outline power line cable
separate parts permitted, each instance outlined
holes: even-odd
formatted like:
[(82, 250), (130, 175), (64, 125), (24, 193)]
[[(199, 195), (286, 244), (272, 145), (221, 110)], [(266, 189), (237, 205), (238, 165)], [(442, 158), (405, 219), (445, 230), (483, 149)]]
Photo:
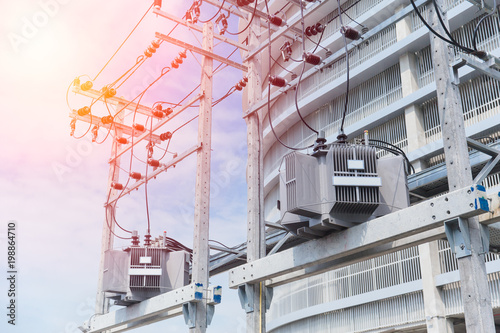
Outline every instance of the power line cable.
[(228, 31), (225, 31), (230, 35), (238, 35), (242, 33), (247, 30), (250, 26), (256, 14), (257, 7), (258, 1), (256, 0), (255, 3), (254, 9), (250, 20), (245, 28), (241, 31), (236, 33), (232, 33)]
[(337, 138), (341, 141), (345, 141), (347, 137), (344, 132), (344, 124), (348, 108), (349, 92), (349, 82), (350, 78), (349, 67), (349, 57), (347, 40), (345, 34), (343, 22), (341, 14), (341, 9), (340, 0), (337, 0), (338, 6), (339, 19), (341, 27), (340, 31), (343, 37), (345, 51), (346, 67), (346, 89), (344, 109), (340, 129), (340, 133)]
[(152, 8), (154, 4), (153, 2), (139, 21), (128, 35), (115, 52), (102, 68), (97, 74), (92, 81), (95, 81), (97, 78), (107, 66), (114, 57), (125, 43), (129, 38), (142, 21), (145, 17), (151, 8)]
[[(271, 35), (270, 20), (268, 20), (268, 33), (269, 37), (268, 50), (269, 62), (268, 60), (269, 65), (268, 76), (268, 82), (267, 105), (267, 113), (268, 119), (270, 126), (272, 132), (278, 142), (285, 147), (291, 150), (295, 150), (295, 151), (307, 149), (313, 147), (314, 145), (309, 146), (301, 148), (297, 148), (291, 147), (281, 141), (276, 132), (272, 123), (271, 116), (270, 117), (271, 112), (270, 103), (271, 85), (269, 79), (271, 72), (271, 60), (272, 60), (271, 56), (272, 52), (271, 39)], [(268, 2), (269, 1), (265, 0), (265, 3), (268, 16), (269, 14), (269, 9)]]

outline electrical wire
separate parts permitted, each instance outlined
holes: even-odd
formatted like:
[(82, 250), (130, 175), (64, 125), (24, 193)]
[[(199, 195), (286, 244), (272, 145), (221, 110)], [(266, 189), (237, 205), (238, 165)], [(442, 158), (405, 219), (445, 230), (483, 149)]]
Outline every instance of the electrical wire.
[(490, 13), (482, 17), (477, 24), (474, 30), (473, 35), (473, 41), (472, 39), (473, 44), (473, 48), (475, 51), (479, 51), (477, 49), (477, 41), (476, 43), (477, 36), (477, 32), (481, 23), (487, 18), (493, 16), (498, 10), (497, 4), (497, 0), (494, 0), (494, 7), (493, 5), (494, 10)]
[[(415, 0), (410, 0), (411, 3), (417, 15), (424, 25), (437, 37), (444, 41), (457, 47), (461, 49), (465, 52), (469, 54), (469, 53), (473, 53), (477, 52), (472, 49), (463, 46), (448, 39), (441, 35), (432, 28), (425, 20), (418, 9), (414, 1)], [(440, 16), (439, 11), (436, 11), (439, 19)], [(442, 22), (442, 17), (441, 20)]]
[[(272, 133), (280, 144), (289, 149), (297, 151), (311, 148), (314, 146), (313, 144), (309, 146), (300, 148), (296, 148), (288, 146), (288, 145), (281, 141), (274, 129), (271, 118), (270, 114), (271, 112), (270, 103), (271, 85), (268, 78), (267, 108), (268, 110), (267, 114), (268, 119)], [(269, 73), (268, 77), (270, 76), (271, 70), (271, 60), (272, 60), (271, 56), (272, 52), (271, 39), (271, 33), (270, 22), (268, 19), (268, 29), (269, 41), (268, 45), (269, 67), (268, 73)], [(269, 16), (269, 8), (267, 0), (265, 2), (267, 13)]]
[(142, 21), (145, 17), (151, 8), (152, 8), (154, 4), (153, 2), (139, 21), (128, 35), (115, 52), (111, 57), (106, 63), (103, 67), (97, 74), (92, 81), (95, 81), (97, 78), (107, 66), (114, 57), (125, 43), (129, 38)]
[(247, 30), (250, 26), (256, 14), (257, 7), (258, 1), (256, 0), (255, 3), (254, 9), (250, 20), (245, 28), (241, 31), (236, 33), (232, 33), (228, 31), (225, 31), (230, 35), (238, 35), (242, 33)]
[(209, 239), (209, 240), (207, 241), (216, 243), (226, 248), (231, 250), (235, 250), (236, 247), (229, 247), (226, 245), (216, 240)]
[(339, 139), (345, 139), (344, 128), (344, 124), (347, 113), (348, 108), (349, 92), (349, 82), (350, 78), (349, 67), (349, 60), (348, 45), (346, 37), (344, 31), (344, 27), (341, 14), (341, 9), (340, 0), (337, 0), (339, 17), (341, 28), (341, 33), (343, 37), (344, 45), (345, 49), (346, 69), (346, 89), (344, 109), (340, 129)]
[(206, 23), (213, 20), (221, 11), (224, 5), (226, 0), (223, 0), (222, 4), (221, 5), (215, 15), (209, 19), (205, 21), (204, 21), (200, 19), (197, 20), (202, 23)]
[[(302, 30), (302, 34), (303, 62), (303, 66), (299, 78), (298, 82), (296, 86), (294, 99), (295, 103), (296, 110), (298, 115), (301, 120), (309, 129), (317, 134), (319, 134), (319, 132), (310, 126), (305, 120), (300, 112), (300, 110), (298, 104), (298, 92), (299, 90), (302, 77), (305, 70), (306, 64), (305, 58), (306, 54), (305, 49), (305, 31), (304, 33), (305, 28), (305, 24), (303, 12), (303, 6), (300, 6)], [(271, 43), (271, 40), (269, 40), (269, 43)]]
[(275, 62), (273, 63), (276, 64), (284, 70), (288, 72), (289, 73), (293, 74), (294, 73), (283, 66), (277, 61), (279, 60), (274, 59), (271, 55), (271, 59)]
[[(106, 204), (106, 208), (105, 215), (106, 223), (110, 231), (115, 237), (126, 240), (129, 239), (131, 239), (131, 237), (127, 238), (119, 236), (114, 232), (112, 227), (108, 218), (107, 209), (112, 208), (108, 206), (110, 205), (108, 204)], [(108, 196), (107, 201), (109, 204), (109, 201), (112, 189), (110, 188), (109, 192), (108, 190)]]
[[(374, 139), (368, 139), (370, 145), (387, 151), (392, 153), (395, 155), (401, 155), (405, 160), (407, 166), (407, 170), (408, 174), (415, 173), (415, 170), (413, 166), (404, 151), (400, 148), (388, 142), (380, 140)], [(360, 141), (365, 144), (365, 142), (364, 138)]]

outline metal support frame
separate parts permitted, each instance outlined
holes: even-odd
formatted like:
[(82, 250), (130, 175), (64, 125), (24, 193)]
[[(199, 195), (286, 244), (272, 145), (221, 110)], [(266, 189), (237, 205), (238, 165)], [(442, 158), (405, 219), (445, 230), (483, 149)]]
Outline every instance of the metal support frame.
[(244, 72), (248, 72), (248, 68), (238, 63), (218, 55), (187, 43), (166, 35), (157, 32), (156, 37), (173, 44), (210, 58), (217, 61), (241, 70)]
[[(263, 139), (262, 122), (257, 112), (250, 117), (246, 118), (247, 130), (248, 157), (247, 166), (247, 260), (249, 263), (257, 261), (266, 255), (266, 249), (265, 222), (263, 216), (264, 207), (263, 180), (263, 155), (262, 151)], [(245, 293), (248, 305), (246, 308), (246, 331), (250, 333), (257, 332), (265, 332), (265, 295), (263, 292), (263, 286), (260, 282), (254, 285), (248, 285), (245, 289)], [(262, 68), (261, 61), (261, 55), (257, 55), (247, 62), (249, 70), (249, 80), (247, 88), (248, 99), (247, 100), (249, 105), (253, 104), (261, 98), (262, 80), (261, 72)], [(257, 21), (251, 23), (248, 37), (249, 49), (253, 50), (257, 47), (260, 33), (260, 25)]]
[(475, 59), (467, 55), (461, 55), (460, 59), (458, 59), (454, 62), (452, 64), (453, 80), (453, 84), (458, 85), (460, 81), (458, 73), (458, 69), (466, 65), (467, 65), (494, 79), (500, 80), (500, 72), (498, 71), (500, 68), (500, 59), (496, 57), (489, 55), (489, 59), (482, 62)]
[[(412, 237), (411, 246), (428, 241), (444, 234), (443, 222), (458, 217), (471, 217), (490, 211), (481, 209), (478, 200), (484, 198), (485, 192), (470, 187), (466, 187), (461, 189), (373, 220), (327, 236), (323, 238), (307, 242), (267, 257), (240, 266), (230, 270), (229, 279), (229, 288), (235, 288), (246, 283), (255, 283), (297, 272), (290, 280), (303, 277), (308, 268), (315, 267), (333, 261), (370, 255), (373, 249), (384, 248), (385, 245)], [(497, 215), (483, 222), (488, 224), (500, 221), (500, 216)], [(327, 265), (331, 269), (332, 265)], [(280, 281), (284, 283), (288, 281)]]
[[(213, 51), (213, 22), (204, 23), (203, 30), (203, 49), (201, 79), (201, 87), (203, 95), (200, 101), (198, 137), (198, 143), (202, 146), (197, 155), (197, 166), (195, 200), (194, 225), (193, 251), (192, 272), (192, 280), (197, 281), (205, 286), (209, 286), (209, 217), (210, 195), (210, 174), (211, 152), (212, 105), (212, 96), (213, 62), (211, 55)], [(208, 306), (206, 298), (198, 302), (194, 305), (196, 315), (190, 328), (190, 332), (197, 333), (205, 333), (208, 323), (207, 318)]]
[[(453, 76), (450, 70), (451, 60), (453, 56), (451, 48), (443, 41), (430, 32), (431, 50), (436, 81), (436, 87), (438, 103), (438, 109), (441, 125), (449, 188), (452, 191), (473, 184), (469, 157), (459, 88), (454, 82)], [(459, 216), (465, 219), (461, 225), (459, 220), (458, 225), (461, 230), (461, 236), (454, 231), (453, 236), (455, 241), (462, 237), (464, 241), (470, 236), (470, 254), (459, 245), (457, 258), (461, 282), (461, 289), (464, 311), (466, 330), (470, 332), (494, 332), (495, 328), (490, 295), (483, 253), (479, 220), (475, 218), (466, 219), (468, 216)], [(440, 24), (436, 10), (429, 10), (429, 20), (436, 31), (442, 35), (446, 34), (443, 25), (448, 27), (448, 21), (446, 13), (442, 13), (442, 20), (444, 24)], [(488, 203), (484, 196), (476, 198), (476, 204), (478, 208), (488, 210)], [(443, 0), (435, 0), (439, 10), (443, 12)], [(480, 185), (475, 185), (478, 190)], [(485, 206), (481, 205), (485, 200)]]

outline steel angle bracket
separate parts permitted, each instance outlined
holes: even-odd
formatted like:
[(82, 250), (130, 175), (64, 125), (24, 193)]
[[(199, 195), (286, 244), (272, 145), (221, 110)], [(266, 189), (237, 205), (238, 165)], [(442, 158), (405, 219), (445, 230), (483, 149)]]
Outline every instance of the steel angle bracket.
[(458, 218), (450, 220), (444, 222), (445, 230), (446, 235), (452, 252), (455, 253), (457, 258), (463, 258), (461, 257), (471, 256), (471, 246), (470, 235), (468, 221), (469, 220), (459, 217)]
[[(182, 305), (182, 310), (184, 318), (186, 324), (190, 328), (195, 328), (196, 324), (196, 316), (197, 312), (196, 307), (197, 309), (196, 304), (203, 299), (203, 284), (201, 283), (196, 283), (194, 284), (195, 288), (195, 292), (194, 295), (196, 300), (187, 302)], [(212, 314), (213, 316), (213, 311)]]
[[(255, 311), (253, 307), (254, 301), (254, 291), (255, 285), (246, 283), (242, 285), (238, 286), (238, 294), (242, 308), (248, 313)], [(265, 299), (265, 309), (268, 310), (270, 308), (273, 296), (273, 287), (265, 287), (263, 284)]]
[(264, 287), (265, 297), (265, 302), (266, 310), (269, 310), (271, 305), (272, 300), (274, 291), (272, 287)]
[(254, 311), (253, 305), (254, 285), (252, 284), (245, 283), (245, 284), (238, 286), (238, 294), (242, 308), (244, 309), (246, 313), (249, 313)]

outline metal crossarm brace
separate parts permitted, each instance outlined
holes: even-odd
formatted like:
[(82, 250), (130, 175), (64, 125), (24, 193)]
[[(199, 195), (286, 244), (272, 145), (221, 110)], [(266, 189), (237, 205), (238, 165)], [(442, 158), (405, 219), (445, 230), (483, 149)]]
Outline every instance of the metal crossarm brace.
[[(89, 115), (81, 116), (76, 112), (74, 111), (69, 113), (69, 117), (92, 124), (109, 129), (113, 129), (120, 130), (123, 134), (130, 135), (134, 134), (134, 136), (139, 136), (140, 134), (139, 132), (133, 129), (129, 126), (116, 122), (112, 124), (103, 124), (100, 117), (93, 115), (87, 114)], [(155, 143), (161, 143), (161, 139), (158, 135), (152, 134), (151, 137), (151, 141)]]
[[(115, 105), (120, 105), (126, 109), (132, 111), (138, 110), (137, 112), (148, 116), (152, 116), (154, 110), (153, 109), (137, 103), (131, 102), (123, 98), (114, 96), (114, 97), (107, 98), (102, 101)], [(90, 89), (85, 91), (80, 89), (80, 87), (73, 86), (72, 91), (81, 95), (95, 99), (103, 98), (103, 93), (94, 89)]]
[(500, 65), (500, 59), (490, 55), (487, 56), (490, 58), (483, 62), (477, 60), (467, 55), (461, 55), (461, 58), (454, 62), (452, 66), (454, 82), (452, 82), (458, 86), (459, 82), (458, 69), (463, 66), (467, 65), (496, 80), (500, 80), (500, 72), (496, 69), (499, 69)]
[[(203, 32), (203, 29), (197, 25), (189, 23), (183, 19), (181, 19), (164, 11), (158, 9), (154, 9), (154, 13), (158, 15), (171, 20), (175, 22), (185, 26), (191, 29), (195, 30), (199, 32)], [(231, 45), (246, 51), (248, 51), (248, 48), (236, 41), (230, 39), (221, 35), (215, 34), (214, 33), (214, 38), (218, 39)]]
[(151, 131), (146, 131), (142, 134), (134, 141), (123, 148), (114, 156), (110, 158), (110, 163), (122, 155), (145, 138), (149, 138), (152, 134), (154, 132), (158, 129), (163, 126), (169, 121), (178, 115), (193, 104), (195, 102), (200, 99), (204, 95), (200, 94), (190, 100), (187, 104), (176, 110), (164, 119), (159, 122), (153, 126)]
[(155, 171), (148, 175), (148, 177), (140, 180), (135, 183), (131, 186), (126, 188), (120, 195), (110, 200), (107, 204), (112, 204), (120, 198), (136, 189), (143, 184), (151, 179), (155, 177), (162, 172), (167, 170), (195, 152), (197, 152), (201, 147), (201, 145), (196, 145), (186, 151), (182, 154), (171, 160), (167, 163), (157, 168)]
[(471, 148), (475, 149), (492, 157), (491, 158), (482, 169), (479, 173), (474, 180), (474, 184), (479, 184), (489, 175), (492, 170), (500, 161), (500, 150), (490, 147), (470, 138), (467, 138), (467, 145)]
[(351, 255), (394, 241), (419, 233), (441, 227), (444, 221), (459, 217), (466, 218), (479, 215), (489, 211), (488, 207), (482, 207), (478, 200), (484, 198), (485, 192), (470, 187), (466, 187), (443, 196), (416, 205), (330, 235), (320, 239), (301, 244), (295, 247), (249, 263), (230, 270), (229, 283), (230, 288), (235, 288), (246, 283), (255, 283), (285, 274), (294, 272), (305, 268)]
[(217, 61), (228, 65), (246, 72), (248, 71), (248, 68), (238, 63), (208, 51), (204, 50), (200, 48), (176, 39), (172, 37), (156, 32), (156, 37), (168, 42), (202, 55), (208, 57), (212, 58), (212, 59)]

